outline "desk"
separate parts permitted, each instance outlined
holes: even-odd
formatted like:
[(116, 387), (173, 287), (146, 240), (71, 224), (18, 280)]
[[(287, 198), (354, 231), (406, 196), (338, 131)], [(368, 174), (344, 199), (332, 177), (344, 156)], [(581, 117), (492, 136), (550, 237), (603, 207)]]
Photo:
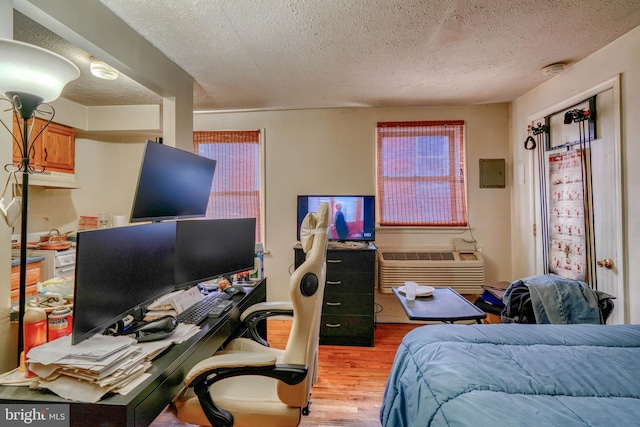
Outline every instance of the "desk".
[[(236, 304), (229, 312), (219, 318), (208, 318), (201, 326), (201, 330), (197, 335), (178, 345), (173, 345), (164, 353), (155, 359), (151, 368), (147, 372), (152, 376), (126, 396), (116, 394), (107, 396), (96, 404), (66, 400), (48, 391), (36, 391), (23, 387), (0, 386), (0, 404), (47, 404), (55, 408), (57, 404), (69, 406), (70, 426), (131, 427), (148, 426), (161, 412), (181, 389), (183, 380), (188, 371), (199, 361), (214, 354), (225, 342), (242, 334), (244, 330), (239, 319), (240, 313), (251, 305), (266, 299), (266, 278), (252, 288), (245, 288), (249, 293), (236, 295), (232, 298)], [(266, 325), (260, 333), (266, 334)], [(25, 411), (30, 409), (25, 405)]]
[(404, 295), (395, 287), (391, 289), (396, 296), (404, 310), (410, 320), (433, 321), (439, 321), (447, 323), (452, 323), (463, 320), (474, 320), (478, 323), (487, 316), (486, 314), (457, 292), (450, 288), (435, 288), (432, 297), (418, 297), (412, 301), (408, 301)]

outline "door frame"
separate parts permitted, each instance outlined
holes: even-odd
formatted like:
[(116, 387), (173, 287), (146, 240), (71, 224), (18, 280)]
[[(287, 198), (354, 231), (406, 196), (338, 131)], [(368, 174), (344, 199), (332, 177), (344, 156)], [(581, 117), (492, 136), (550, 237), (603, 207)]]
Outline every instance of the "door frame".
[[(622, 183), (622, 165), (621, 140), (622, 136), (621, 123), (621, 106), (620, 75), (618, 74), (580, 93), (528, 116), (528, 120), (532, 124), (543, 121), (546, 116), (570, 107), (588, 98), (611, 89), (613, 97), (613, 136), (614, 163), (613, 167), (614, 191), (616, 199), (613, 216), (616, 220), (615, 228), (616, 240), (616, 258), (617, 278), (615, 287), (617, 291), (615, 317), (609, 319), (610, 323), (618, 324), (629, 323), (628, 293), (627, 249), (627, 244), (624, 238), (626, 227), (623, 215), (624, 201)], [(534, 227), (539, 228), (539, 224), (543, 224), (541, 220), (540, 179), (535, 173), (538, 169), (538, 156), (530, 156), (531, 170), (534, 177), (531, 181), (534, 204)], [(535, 267), (538, 275), (545, 271), (542, 254), (543, 245), (541, 232), (537, 232), (534, 239), (535, 245)]]

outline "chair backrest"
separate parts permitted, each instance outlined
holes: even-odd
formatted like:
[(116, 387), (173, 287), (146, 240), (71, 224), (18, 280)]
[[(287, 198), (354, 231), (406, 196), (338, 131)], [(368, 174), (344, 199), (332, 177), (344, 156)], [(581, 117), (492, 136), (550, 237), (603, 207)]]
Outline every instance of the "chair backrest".
[(289, 386), (282, 382), (278, 382), (278, 395), (283, 402), (291, 406), (304, 407), (308, 404), (309, 393), (314, 379), (317, 353), (319, 344), (320, 318), (322, 309), (326, 274), (326, 257), (328, 240), (329, 220), (329, 207), (327, 203), (321, 203), (316, 213), (308, 213), (301, 226), (301, 242), (306, 253), (306, 259), (293, 273), (290, 279), (290, 296), (294, 312), (290, 334), (281, 363), (304, 364), (310, 369), (304, 381), (297, 385)]

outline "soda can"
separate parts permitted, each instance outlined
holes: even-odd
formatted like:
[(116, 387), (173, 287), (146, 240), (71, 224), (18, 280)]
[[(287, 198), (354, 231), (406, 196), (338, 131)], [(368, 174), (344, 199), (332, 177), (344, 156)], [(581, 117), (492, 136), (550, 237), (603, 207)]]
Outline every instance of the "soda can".
[(68, 307), (61, 307), (53, 310), (48, 317), (48, 341), (52, 341), (58, 338), (71, 334), (72, 330), (72, 310)]

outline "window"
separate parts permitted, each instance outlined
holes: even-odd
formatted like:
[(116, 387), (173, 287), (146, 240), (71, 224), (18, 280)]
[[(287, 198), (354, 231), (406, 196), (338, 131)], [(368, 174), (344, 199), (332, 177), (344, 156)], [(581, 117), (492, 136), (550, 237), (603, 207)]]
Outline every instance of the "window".
[(381, 122), (377, 124), (377, 194), (380, 226), (467, 226), (464, 142), (464, 121), (421, 121), (419, 122)]
[(206, 218), (212, 219), (255, 218), (257, 222), (256, 233), (256, 241), (262, 241), (260, 160), (260, 131), (194, 131), (194, 149), (196, 154), (213, 159), (217, 161)]

